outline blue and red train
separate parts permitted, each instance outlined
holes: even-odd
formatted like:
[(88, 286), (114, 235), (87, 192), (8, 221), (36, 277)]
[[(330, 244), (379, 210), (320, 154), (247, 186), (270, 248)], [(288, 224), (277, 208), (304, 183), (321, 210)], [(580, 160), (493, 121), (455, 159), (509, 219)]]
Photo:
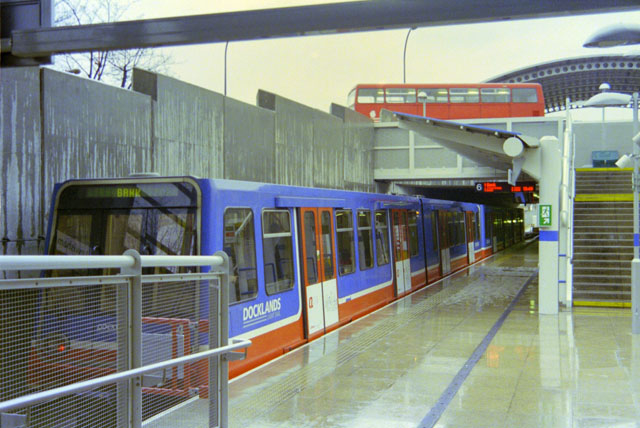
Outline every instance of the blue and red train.
[[(47, 245), (49, 254), (121, 254), (131, 247), (142, 254), (173, 255), (211, 254), (222, 249), (229, 255), (232, 267), (230, 298), (230, 337), (250, 338), (253, 342), (246, 359), (231, 364), (230, 376), (236, 376), (481, 259), (524, 239), (522, 210), (415, 197), (308, 188), (250, 182), (185, 177), (73, 180), (57, 185), (53, 199)], [(163, 324), (182, 324), (180, 345), (170, 344), (175, 357), (197, 349), (196, 330), (203, 338), (208, 311), (206, 286), (201, 289), (196, 285), (188, 288), (156, 288), (142, 291), (146, 302), (143, 311), (146, 333)], [(96, 339), (88, 339), (87, 333), (95, 329), (97, 339), (115, 322), (106, 315), (106, 294), (91, 291), (77, 308), (94, 315), (95, 323), (78, 331), (72, 329), (73, 310), (66, 312), (66, 322), (57, 328), (57, 335), (65, 340), (66, 365), (82, 366), (85, 372), (75, 372), (74, 379), (95, 376), (90, 359), (91, 349), (80, 349)], [(60, 357), (51, 362), (32, 351), (30, 367), (41, 373), (61, 364)], [(174, 393), (186, 384), (195, 385), (185, 377), (201, 368), (179, 372), (180, 381), (173, 383)], [(45, 306), (56, 307), (65, 303), (52, 294)], [(98, 346), (101, 361), (108, 360), (109, 345)], [(186, 331), (191, 331), (190, 346), (185, 345)], [(83, 311), (82, 321), (92, 323)]]

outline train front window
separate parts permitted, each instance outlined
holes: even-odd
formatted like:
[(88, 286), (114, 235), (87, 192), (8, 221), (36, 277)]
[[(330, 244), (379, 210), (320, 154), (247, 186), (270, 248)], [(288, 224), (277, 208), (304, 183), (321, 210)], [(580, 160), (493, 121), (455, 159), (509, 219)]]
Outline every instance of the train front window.
[[(85, 184), (70, 185), (62, 190), (55, 207), (55, 221), (50, 242), (49, 254), (58, 255), (120, 255), (129, 249), (134, 249), (144, 255), (197, 255), (197, 235), (196, 214), (197, 200), (195, 188), (188, 183), (128, 183), (126, 184)], [(90, 272), (75, 270), (72, 275), (84, 275)]]

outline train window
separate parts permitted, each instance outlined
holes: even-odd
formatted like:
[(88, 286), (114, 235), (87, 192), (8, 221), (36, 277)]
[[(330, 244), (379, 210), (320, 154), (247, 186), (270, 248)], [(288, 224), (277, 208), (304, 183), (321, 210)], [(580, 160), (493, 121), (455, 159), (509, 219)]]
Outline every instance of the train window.
[(353, 232), (352, 211), (350, 210), (338, 210), (336, 213), (338, 259), (339, 271), (341, 275), (353, 273), (355, 269), (354, 230)]
[(437, 211), (432, 211), (431, 214), (431, 219), (432, 239), (433, 251), (437, 253), (438, 252), (438, 248), (437, 217)]
[(380, 103), (384, 103), (384, 88), (359, 88), (357, 95), (357, 102), (363, 104)]
[(510, 88), (481, 88), (481, 95), (482, 103), (510, 103)]
[(479, 92), (478, 88), (450, 88), (449, 92), (450, 94), (450, 103), (479, 103)]
[(270, 295), (292, 289), (294, 284), (293, 263), (292, 236), (289, 210), (265, 210), (262, 214), (263, 242), (263, 257), (265, 273), (265, 283), (267, 295)]
[(475, 211), (473, 221), (474, 219), (475, 233), (475, 240), (479, 241), (481, 239), (480, 228), (480, 219), (479, 212), (476, 212)]
[(322, 260), (324, 272), (324, 279), (326, 280), (331, 278), (335, 278), (333, 250), (332, 223), (331, 225), (332, 220), (330, 212), (326, 211), (321, 211), (321, 238), (323, 254)]
[(388, 220), (387, 212), (383, 210), (375, 211), (376, 248), (378, 266), (380, 266), (388, 264), (390, 260), (389, 253), (389, 243)]
[(416, 103), (416, 90), (413, 88), (386, 88), (386, 103)]
[(424, 102), (423, 97), (427, 96), (426, 97), (426, 103), (449, 103), (448, 94), (448, 90), (445, 88), (418, 88), (418, 102)]
[(373, 267), (374, 263), (373, 260), (373, 246), (372, 237), (371, 216), (371, 212), (368, 210), (358, 211), (358, 235), (359, 261), (360, 270), (365, 270)]
[(449, 246), (456, 245), (457, 243), (456, 229), (455, 224), (454, 213), (448, 212), (446, 212), (446, 222), (448, 234), (448, 242)]
[(537, 92), (535, 88), (513, 88), (512, 93), (512, 102), (517, 103), (534, 103), (538, 102)]
[(409, 237), (410, 257), (416, 257), (419, 253), (418, 237), (417, 222), (417, 212), (412, 210), (408, 211), (408, 221)]
[(251, 299), (257, 295), (257, 285), (256, 252), (253, 211), (248, 208), (228, 208), (224, 214), (224, 251), (228, 254), (231, 270), (229, 282), (230, 281), (229, 304), (231, 304)]
[(457, 229), (458, 245), (462, 245), (466, 243), (465, 230), (465, 216), (463, 212), (458, 212), (457, 214), (456, 212), (457, 222)]

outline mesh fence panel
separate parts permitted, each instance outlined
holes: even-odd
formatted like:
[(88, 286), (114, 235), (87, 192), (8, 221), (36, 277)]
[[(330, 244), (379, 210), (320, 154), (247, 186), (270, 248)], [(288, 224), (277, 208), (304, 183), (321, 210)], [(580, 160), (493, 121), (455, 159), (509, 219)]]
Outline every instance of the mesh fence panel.
[[(55, 287), (37, 291), (25, 290), (0, 292), (2, 300), (2, 401), (31, 393), (43, 391), (102, 376), (127, 369), (126, 336), (124, 317), (126, 313), (127, 291), (128, 285), (124, 283), (115, 285), (98, 285)], [(114, 384), (71, 396), (39, 404), (10, 412), (25, 416), (24, 421), (28, 427), (118, 427), (116, 407), (119, 394), (126, 397), (127, 386)]]
[[(64, 286), (47, 286), (38, 290), (0, 290), (0, 331), (3, 350), (0, 354), (0, 361), (3, 379), (0, 383), (0, 402), (38, 392), (45, 391), (130, 369), (129, 330), (129, 316), (132, 289), (127, 280), (111, 276), (90, 278), (49, 278), (58, 284), (68, 280)], [(209, 328), (218, 329), (217, 318), (209, 326), (209, 280), (188, 280), (188, 275), (175, 274), (181, 281), (171, 281), (167, 274), (143, 277), (142, 292), (142, 366), (162, 362), (209, 349)], [(208, 426), (209, 390), (208, 386), (209, 364), (204, 360), (187, 363), (145, 374), (142, 379), (142, 416), (146, 426)], [(129, 381), (122, 381), (8, 412), (16, 422), (11, 422), (11, 426), (38, 427), (118, 427), (127, 425), (129, 417)], [(185, 413), (195, 417), (194, 406), (200, 409), (196, 420), (185, 418)], [(182, 412), (171, 413), (180, 407)], [(214, 296), (213, 307), (218, 307)]]
[[(142, 341), (142, 364), (146, 365), (179, 357), (210, 349), (208, 343), (208, 326), (205, 300), (208, 295), (208, 281), (143, 282), (142, 291), (143, 336)], [(194, 363), (183, 364), (151, 373), (143, 379), (143, 421), (158, 415), (166, 416), (169, 410), (175, 406), (184, 406), (188, 400), (208, 399), (208, 364), (205, 359)]]

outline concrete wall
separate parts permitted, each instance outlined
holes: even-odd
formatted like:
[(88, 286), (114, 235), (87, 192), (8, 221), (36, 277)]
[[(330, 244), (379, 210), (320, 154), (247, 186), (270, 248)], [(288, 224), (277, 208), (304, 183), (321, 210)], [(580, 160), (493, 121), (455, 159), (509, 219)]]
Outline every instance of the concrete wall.
[(202, 177), (223, 177), (223, 96), (218, 94), (172, 78), (134, 68), (133, 79), (133, 90), (150, 96), (154, 107), (149, 120), (153, 123), (152, 148), (152, 159), (149, 170), (164, 175), (192, 175)]
[(127, 176), (132, 173), (153, 171), (163, 175), (187, 175), (368, 191), (375, 190), (372, 171), (374, 130), (371, 120), (339, 106), (332, 106), (333, 114), (325, 113), (264, 91), (258, 93), (258, 106), (249, 105), (175, 79), (140, 70), (134, 70), (132, 92), (58, 71), (34, 68), (3, 69), (0, 75), (0, 138), (2, 142), (0, 185), (0, 242), (3, 254), (35, 254), (44, 252), (43, 242), (54, 183), (74, 178)]
[(73, 178), (102, 177), (123, 177), (135, 172), (148, 171), (151, 166), (151, 124), (150, 120), (151, 104), (148, 96), (49, 69), (42, 69), (42, 86), (43, 160), (45, 200), (45, 212), (49, 210), (50, 196), (54, 183)]
[(275, 123), (275, 112), (238, 101), (227, 97), (225, 101), (224, 140), (225, 153), (224, 162), (224, 177), (230, 179), (266, 182), (277, 182), (276, 170)]
[(0, 138), (2, 150), (0, 154), (0, 254), (36, 254), (42, 251), (43, 220), (42, 203), (43, 191), (41, 179), (42, 172), (41, 131), (40, 73), (38, 68), (7, 68), (0, 71)]

